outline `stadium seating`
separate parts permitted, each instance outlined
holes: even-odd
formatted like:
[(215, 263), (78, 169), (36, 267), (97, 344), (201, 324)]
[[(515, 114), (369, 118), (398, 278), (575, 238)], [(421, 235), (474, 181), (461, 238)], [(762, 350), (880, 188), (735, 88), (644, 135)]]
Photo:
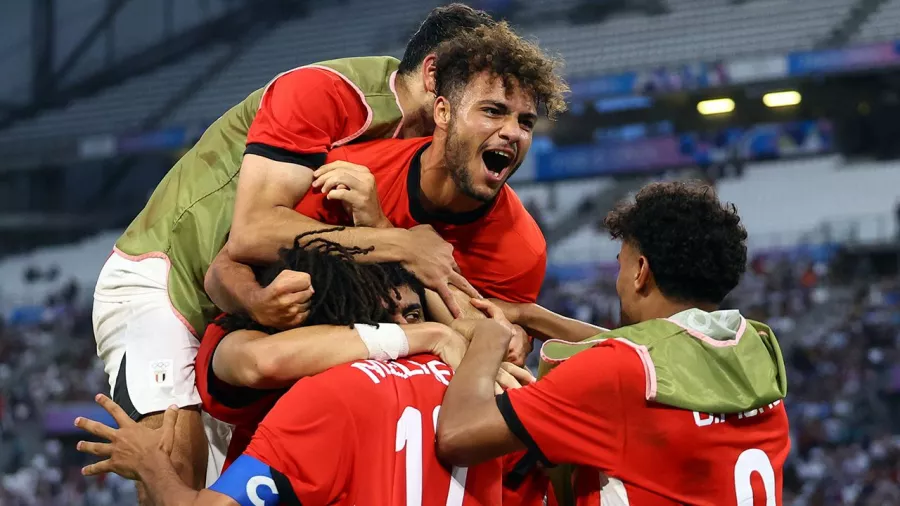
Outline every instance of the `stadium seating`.
[(865, 42), (870, 42), (897, 39), (900, 34), (900, 0), (889, 0), (873, 15), (872, 15), (862, 27), (855, 38), (856, 41)]

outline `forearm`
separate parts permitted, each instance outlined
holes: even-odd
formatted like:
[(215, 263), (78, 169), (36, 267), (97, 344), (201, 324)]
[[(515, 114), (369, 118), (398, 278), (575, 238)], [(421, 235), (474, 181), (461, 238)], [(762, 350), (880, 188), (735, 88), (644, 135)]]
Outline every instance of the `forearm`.
[(467, 465), (489, 459), (510, 451), (510, 444), (517, 444), (502, 421), (498, 422), (499, 414), (495, 399), (494, 380), (509, 345), (509, 337), (491, 334), (483, 334), (475, 336), (461, 364), (450, 383), (443, 399), (438, 424), (437, 446), (439, 457), (455, 465)]
[(606, 329), (557, 314), (536, 304), (529, 304), (522, 307), (521, 314), (516, 322), (524, 328), (533, 337), (541, 340), (554, 339), (572, 342), (579, 342), (607, 331)]
[(140, 480), (144, 485), (150, 499), (150, 503), (156, 506), (200, 506), (205, 503), (198, 502), (200, 492), (192, 489), (183, 483), (166, 455), (160, 451), (154, 451), (145, 457), (142, 468), (138, 470)]
[[(218, 376), (230, 383), (253, 388), (264, 389), (282, 388), (290, 385), (300, 378), (315, 375), (335, 366), (369, 358), (369, 351), (355, 329), (341, 326), (315, 326), (297, 328), (257, 339), (248, 344), (249, 352), (232, 358), (242, 362), (247, 373), (243, 377), (231, 378), (219, 372), (226, 373), (225, 368), (232, 370), (241, 369), (240, 363), (234, 367), (214, 362), (214, 367)], [(421, 323), (402, 326), (409, 343), (409, 354), (432, 352), (446, 331), (439, 323)]]
[[(279, 249), (292, 246), (297, 236), (306, 233), (335, 227), (310, 218), (289, 208), (281, 206), (276, 206), (258, 212), (249, 221), (252, 225), (240, 227), (237, 234), (233, 234), (229, 240), (233, 243), (232, 259), (244, 263), (269, 263), (276, 260)], [(347, 227), (342, 230), (321, 235), (327, 239), (347, 247), (374, 248), (370, 253), (359, 257), (362, 261), (376, 263), (406, 260), (410, 245), (404, 241), (407, 231), (402, 229), (359, 227)]]
[(216, 257), (206, 273), (204, 284), (205, 291), (216, 306), (224, 312), (232, 314), (245, 313), (250, 308), (250, 297), (262, 289), (258, 282), (252, 269), (247, 265), (234, 261), (230, 256), (228, 243)]
[[(429, 320), (449, 325), (454, 319), (447, 306), (438, 294), (432, 290), (426, 289), (426, 306), (428, 310)], [(452, 285), (450, 289), (454, 296), (462, 312), (459, 318), (468, 319), (481, 319), (486, 317), (482, 312), (470, 304), (471, 297)]]

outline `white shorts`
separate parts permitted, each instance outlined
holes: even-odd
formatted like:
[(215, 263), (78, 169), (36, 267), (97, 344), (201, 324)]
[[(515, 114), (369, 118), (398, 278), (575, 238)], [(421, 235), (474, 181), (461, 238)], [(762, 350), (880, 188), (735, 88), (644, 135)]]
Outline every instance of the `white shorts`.
[[(169, 262), (163, 255), (132, 260), (117, 250), (109, 258), (100, 273), (94, 293), (93, 324), (98, 356), (103, 360), (106, 372), (109, 376), (111, 397), (136, 421), (144, 415), (164, 411), (173, 404), (182, 407), (202, 405), (196, 386), (194, 365), (200, 341), (189, 329), (173, 308), (167, 290)], [(208, 485), (217, 477), (221, 470), (231, 433), (230, 428), (204, 413), (203, 418), (210, 449), (207, 478)]]

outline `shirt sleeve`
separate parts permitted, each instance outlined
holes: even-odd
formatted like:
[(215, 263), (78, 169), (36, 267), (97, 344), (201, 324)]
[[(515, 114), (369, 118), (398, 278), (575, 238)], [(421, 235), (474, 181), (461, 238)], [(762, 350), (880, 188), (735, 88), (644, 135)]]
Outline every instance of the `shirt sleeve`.
[(631, 350), (620, 348), (613, 343), (602, 343), (596, 347), (579, 353), (558, 366), (540, 381), (522, 388), (508, 391), (497, 398), (497, 404), (510, 430), (548, 465), (563, 463), (586, 465), (609, 471), (616, 469), (620, 462), (624, 439), (624, 425), (625, 415), (623, 406), (622, 371), (629, 368), (639, 368), (639, 375), (643, 378), (643, 367), (637, 354)]
[(326, 154), (335, 143), (355, 135), (367, 125), (369, 110), (362, 97), (351, 84), (338, 74), (327, 69), (304, 67), (286, 73), (276, 78), (265, 90), (257, 113), (248, 132), (246, 153), (262, 156), (277, 161), (293, 163), (315, 168), (325, 163)]
[[(260, 425), (245, 453), (269, 465), (283, 475), (300, 504), (332, 504), (346, 494), (357, 446), (357, 431), (352, 413), (336, 390), (323, 381), (317, 381), (317, 377), (309, 377), (299, 381), (279, 400)], [(279, 487), (279, 493), (284, 497), (283, 487)]]

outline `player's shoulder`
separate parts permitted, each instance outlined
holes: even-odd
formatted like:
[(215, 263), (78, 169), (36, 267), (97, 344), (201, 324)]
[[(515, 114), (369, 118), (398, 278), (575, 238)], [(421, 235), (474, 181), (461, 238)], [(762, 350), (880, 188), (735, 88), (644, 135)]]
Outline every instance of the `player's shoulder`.
[(596, 382), (625, 386), (627, 390), (637, 389), (643, 393), (653, 372), (653, 366), (647, 349), (623, 339), (612, 337), (573, 343), (553, 339), (545, 342), (541, 349), (541, 360), (553, 369), (564, 364), (570, 374), (592, 376)]
[(496, 202), (488, 218), (488, 225), (497, 228), (502, 228), (517, 235), (523, 244), (528, 246), (534, 253), (546, 253), (546, 242), (543, 234), (537, 223), (528, 211), (516, 193), (509, 185), (505, 185), (499, 194)]
[(398, 174), (405, 173), (415, 156), (425, 145), (431, 141), (431, 137), (421, 137), (423, 138), (400, 139), (379, 139), (345, 145), (330, 151), (327, 162), (342, 160), (367, 167), (376, 177), (389, 174)]

